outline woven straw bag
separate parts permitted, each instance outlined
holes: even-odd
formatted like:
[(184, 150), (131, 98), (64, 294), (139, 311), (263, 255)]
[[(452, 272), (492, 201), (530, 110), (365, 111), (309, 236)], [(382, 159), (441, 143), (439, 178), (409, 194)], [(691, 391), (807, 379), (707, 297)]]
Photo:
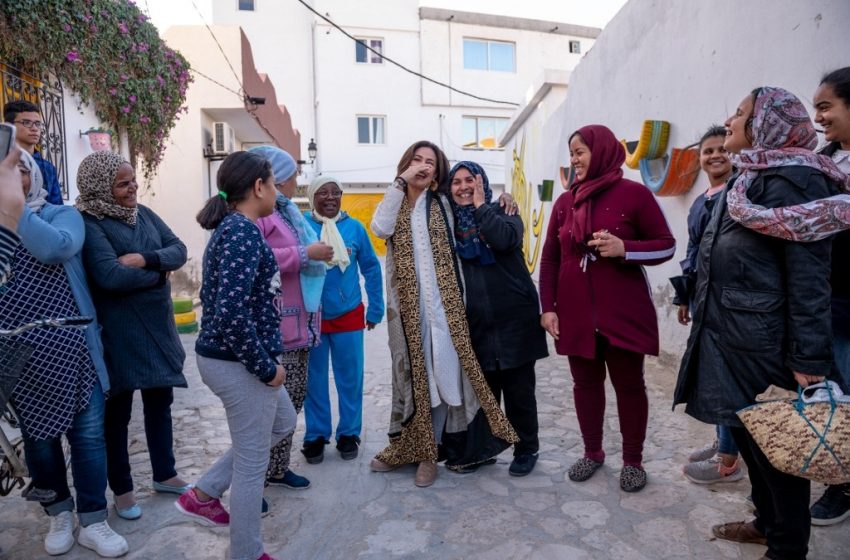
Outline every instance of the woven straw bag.
[(850, 483), (850, 396), (845, 396), (837, 384), (827, 381), (798, 389), (798, 398), (759, 403), (738, 411), (737, 414), (760, 448), (774, 467), (783, 472), (826, 484)]

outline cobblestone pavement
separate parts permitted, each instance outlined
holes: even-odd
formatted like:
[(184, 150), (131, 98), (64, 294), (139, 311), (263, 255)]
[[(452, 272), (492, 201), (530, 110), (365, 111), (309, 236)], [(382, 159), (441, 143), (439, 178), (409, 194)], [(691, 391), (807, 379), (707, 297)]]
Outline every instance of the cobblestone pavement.
[[(303, 492), (276, 488), (265, 491), (274, 512), (262, 522), (267, 551), (282, 559), (414, 558), (419, 559), (661, 559), (707, 558), (757, 559), (765, 552), (764, 547), (711, 540), (709, 529), (712, 524), (749, 518), (745, 502), (747, 480), (708, 488), (686, 482), (679, 469), (688, 451), (709, 441), (713, 430), (670, 408), (674, 371), (650, 360), (647, 373), (651, 408), (645, 463), (651, 481), (644, 491), (630, 495), (619, 490), (620, 440), (613, 395), (609, 387), (605, 448), (608, 455), (606, 466), (586, 483), (570, 483), (565, 470), (582, 452), (565, 358), (556, 356), (537, 363), (541, 453), (537, 468), (528, 478), (508, 477), (510, 449), (501, 455), (497, 464), (467, 475), (454, 474), (440, 467), (437, 482), (426, 490), (413, 486), (413, 466), (382, 475), (369, 472), (369, 459), (385, 445), (390, 393), (389, 355), (384, 327), (366, 334), (367, 350), (362, 454), (354, 461), (344, 462), (330, 445), (321, 464), (308, 466), (299, 452), (293, 455), (293, 470), (310, 478), (313, 486)], [(137, 396), (130, 447), (138, 500), (145, 512), (139, 521), (120, 520), (110, 504), (110, 525), (129, 539), (131, 559), (227, 559), (228, 530), (204, 528), (181, 516), (173, 506), (173, 497), (152, 493), (150, 468)], [(230, 445), (222, 405), (200, 381), (192, 352), (194, 337), (183, 336), (187, 352), (186, 373), (191, 389), (177, 390), (173, 411), (178, 472), (192, 480)], [(0, 500), (0, 558), (31, 559), (46, 557), (41, 542), (49, 524), (38, 507), (14, 495)], [(850, 554), (850, 521), (840, 527), (813, 528), (810, 559), (846, 559)], [(97, 555), (77, 545), (63, 559), (92, 559)], [(294, 440), (299, 447), (303, 432), (303, 415)]]

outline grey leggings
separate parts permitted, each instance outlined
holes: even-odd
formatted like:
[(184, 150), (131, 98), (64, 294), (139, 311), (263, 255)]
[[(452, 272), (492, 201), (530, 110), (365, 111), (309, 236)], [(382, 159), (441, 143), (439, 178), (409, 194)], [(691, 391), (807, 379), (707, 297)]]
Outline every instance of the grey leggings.
[(227, 489), (231, 488), (230, 509), (231, 560), (257, 560), (264, 552), (261, 533), (261, 502), (271, 446), (292, 433), (296, 425), (296, 414), (288, 394), (282, 387), (272, 388), (263, 383), (240, 363), (197, 356), (197, 363), (202, 380), (221, 400), (225, 408), (232, 446), (197, 482), (197, 487), (205, 493), (219, 499)]

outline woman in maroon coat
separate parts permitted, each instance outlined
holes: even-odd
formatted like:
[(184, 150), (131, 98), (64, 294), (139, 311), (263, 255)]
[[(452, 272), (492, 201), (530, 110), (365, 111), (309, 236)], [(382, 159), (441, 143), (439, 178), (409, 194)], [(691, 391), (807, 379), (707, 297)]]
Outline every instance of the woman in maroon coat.
[(623, 178), (624, 148), (609, 129), (600, 125), (582, 127), (569, 138), (570, 162), (576, 174), (573, 186), (555, 202), (541, 259), (540, 286), (542, 309), (541, 324), (555, 339), (557, 353), (567, 355), (574, 382), (574, 400), (585, 449), (584, 456), (569, 468), (569, 478), (574, 481), (585, 481), (605, 462), (602, 444), (605, 401), (604, 383), (607, 365), (616, 394), (623, 445), (623, 467), (620, 477), (621, 489), (632, 492), (642, 489), (646, 483), (646, 474), (641, 464), (648, 414), (648, 404), (643, 376), (644, 355), (658, 355), (659, 344), (656, 314), (643, 266), (661, 263), (671, 258), (675, 250), (675, 240), (652, 193), (643, 185)]

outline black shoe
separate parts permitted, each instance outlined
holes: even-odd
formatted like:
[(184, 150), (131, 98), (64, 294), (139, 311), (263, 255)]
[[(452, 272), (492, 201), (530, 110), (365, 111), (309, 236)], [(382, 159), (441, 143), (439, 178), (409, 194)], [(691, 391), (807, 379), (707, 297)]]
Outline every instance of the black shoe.
[(525, 476), (532, 472), (536, 464), (538, 458), (538, 454), (522, 454), (515, 456), (509, 468), (509, 475), (518, 477)]
[(261, 517), (263, 518), (267, 517), (270, 513), (270, 508), (269, 504), (265, 498), (262, 499), (261, 510)]
[(317, 464), (322, 462), (324, 457), (324, 446), (329, 442), (321, 437), (316, 440), (310, 441), (304, 441), (301, 451), (308, 464)]
[(818, 526), (827, 526), (839, 523), (850, 516), (850, 484), (842, 484), (828, 486), (824, 494), (811, 506), (811, 524)]
[(336, 446), (343, 460), (354, 460), (358, 455), (360, 440), (359, 436), (345, 435), (339, 437)]

